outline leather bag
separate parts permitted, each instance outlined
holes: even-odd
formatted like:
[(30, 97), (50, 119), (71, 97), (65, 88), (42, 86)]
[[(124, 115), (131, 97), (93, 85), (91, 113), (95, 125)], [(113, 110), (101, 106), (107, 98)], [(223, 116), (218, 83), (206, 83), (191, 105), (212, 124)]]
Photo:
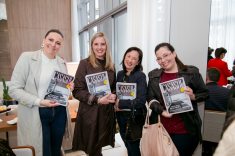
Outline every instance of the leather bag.
[(173, 142), (171, 138), (166, 130), (160, 121), (160, 115), (158, 115), (158, 123), (150, 125), (149, 122), (149, 114), (150, 109), (149, 108), (151, 104), (152, 101), (151, 101), (148, 107), (147, 114), (145, 122), (145, 126), (143, 127), (142, 136), (140, 143), (141, 156), (179, 156), (179, 155), (178, 151)]

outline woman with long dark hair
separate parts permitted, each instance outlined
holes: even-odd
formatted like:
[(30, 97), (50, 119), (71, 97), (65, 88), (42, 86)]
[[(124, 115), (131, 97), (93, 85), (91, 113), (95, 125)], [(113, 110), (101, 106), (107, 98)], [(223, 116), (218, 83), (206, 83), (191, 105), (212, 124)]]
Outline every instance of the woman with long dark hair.
[[(157, 62), (161, 68), (157, 68), (149, 72), (149, 76), (148, 91), (147, 97), (148, 101), (152, 103), (150, 107), (153, 111), (150, 118), (152, 124), (153, 123), (157, 122), (157, 117), (159, 113), (161, 121), (166, 129), (170, 135), (175, 145), (179, 152), (180, 156), (191, 156), (196, 148), (198, 144), (201, 139), (201, 120), (199, 115), (197, 103), (205, 100), (208, 96), (208, 92), (204, 82), (199, 71), (197, 67), (184, 65), (179, 59), (172, 45), (168, 43), (161, 43), (155, 47), (155, 53)], [(190, 96), (191, 102), (193, 106), (193, 110), (191, 111), (173, 115), (168, 113), (166, 109), (159, 85), (159, 83), (175, 79), (183, 76), (187, 87), (183, 91)]]

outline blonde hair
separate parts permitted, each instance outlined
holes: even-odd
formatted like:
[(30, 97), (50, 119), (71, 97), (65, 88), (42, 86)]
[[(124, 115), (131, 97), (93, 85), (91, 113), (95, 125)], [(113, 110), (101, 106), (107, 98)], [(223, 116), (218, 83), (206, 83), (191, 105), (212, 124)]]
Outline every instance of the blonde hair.
[(114, 71), (114, 65), (112, 61), (111, 54), (111, 52), (108, 41), (105, 35), (103, 34), (105, 33), (99, 32), (95, 34), (94, 34), (90, 42), (90, 47), (89, 54), (90, 52), (89, 57), (89, 61), (94, 68), (97, 68), (99, 66), (99, 62), (97, 60), (95, 56), (95, 54), (92, 47), (93, 43), (96, 38), (103, 37), (105, 41), (106, 45), (107, 49), (106, 47), (105, 58), (106, 62), (105, 65), (105, 69)]

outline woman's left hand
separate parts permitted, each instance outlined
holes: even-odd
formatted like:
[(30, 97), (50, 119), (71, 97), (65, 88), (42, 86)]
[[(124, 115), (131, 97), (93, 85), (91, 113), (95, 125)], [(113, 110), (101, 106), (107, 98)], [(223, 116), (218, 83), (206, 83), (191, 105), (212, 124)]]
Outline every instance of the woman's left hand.
[(189, 95), (189, 96), (191, 100), (195, 100), (195, 94), (194, 94), (192, 89), (190, 87), (186, 86), (184, 89), (184, 92)]

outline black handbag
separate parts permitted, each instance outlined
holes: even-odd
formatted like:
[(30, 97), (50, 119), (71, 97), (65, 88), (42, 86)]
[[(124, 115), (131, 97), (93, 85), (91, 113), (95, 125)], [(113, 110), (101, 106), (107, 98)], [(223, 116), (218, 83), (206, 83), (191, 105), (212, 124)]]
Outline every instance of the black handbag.
[(128, 119), (127, 123), (126, 136), (126, 140), (133, 141), (140, 139), (142, 136), (142, 129), (145, 122), (145, 118), (143, 114), (141, 115), (132, 115), (132, 113)]
[(14, 152), (13, 152), (8, 143), (9, 142), (5, 140), (0, 138), (0, 156), (15, 156)]

